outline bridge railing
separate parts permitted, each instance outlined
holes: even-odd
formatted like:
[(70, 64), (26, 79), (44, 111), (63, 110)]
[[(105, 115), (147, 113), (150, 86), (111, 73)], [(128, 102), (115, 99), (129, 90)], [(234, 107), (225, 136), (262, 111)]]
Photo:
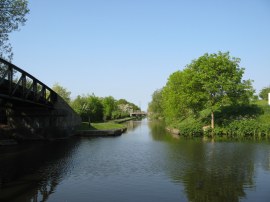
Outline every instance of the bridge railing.
[(55, 101), (56, 103), (57, 94), (51, 89), (43, 83), (30, 74), (1, 58), (0, 59), (0, 97), (8, 99), (13, 99), (37, 104), (42, 105), (52, 106)]

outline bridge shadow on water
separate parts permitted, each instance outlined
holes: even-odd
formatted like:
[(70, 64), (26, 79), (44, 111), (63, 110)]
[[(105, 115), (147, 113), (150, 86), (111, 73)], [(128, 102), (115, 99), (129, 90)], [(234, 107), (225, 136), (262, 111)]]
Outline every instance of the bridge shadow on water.
[(18, 201), (22, 202), (27, 201), (46, 201), (50, 195), (54, 192), (59, 182), (68, 171), (71, 163), (69, 162), (71, 154), (76, 150), (78, 143), (78, 139), (72, 139), (72, 141), (68, 140), (49, 142), (39, 142), (29, 143), (11, 147), (0, 147), (0, 201)]

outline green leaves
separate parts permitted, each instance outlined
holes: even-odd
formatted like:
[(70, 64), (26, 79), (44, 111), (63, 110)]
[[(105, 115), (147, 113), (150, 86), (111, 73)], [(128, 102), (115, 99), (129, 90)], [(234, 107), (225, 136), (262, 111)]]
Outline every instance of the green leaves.
[(207, 53), (197, 59), (192, 61), (184, 70), (175, 72), (169, 76), (167, 83), (163, 89), (154, 93), (153, 95), (153, 99), (149, 106), (149, 110), (163, 115), (167, 123), (170, 124), (184, 119), (191, 116), (198, 116), (199, 112), (205, 109), (210, 109), (212, 113), (216, 110), (223, 106), (227, 106), (239, 104), (248, 104), (253, 97), (254, 91), (251, 80), (242, 80), (244, 69), (239, 67), (240, 60), (239, 58), (231, 57), (228, 52), (223, 53), (219, 51), (218, 53), (210, 54)]
[(61, 86), (57, 83), (55, 83), (52, 88), (52, 90), (53, 90), (60, 96), (69, 104), (70, 104), (71, 100), (70, 96), (71, 94), (72, 93), (65, 88)]
[(0, 0), (0, 57), (7, 57), (11, 62), (13, 56), (12, 52), (12, 48), (10, 43), (8, 43), (9, 39), (9, 38), (8, 34), (14, 31), (18, 30), (20, 25), (24, 25), (26, 21), (25, 17), (27, 13), (29, 13), (28, 5), (28, 1), (26, 0)]
[(270, 93), (270, 86), (266, 87), (265, 87), (260, 91), (259, 96), (260, 98), (264, 100), (268, 100), (268, 93)]
[(228, 52), (224, 53), (220, 52), (217, 54), (206, 54), (195, 60), (191, 63), (188, 67), (194, 75), (193, 79), (200, 83), (201, 88), (196, 90), (203, 93), (207, 99), (205, 103), (205, 107), (215, 108), (217, 106), (229, 104), (239, 99), (244, 92), (241, 91), (246, 87), (241, 80), (244, 72), (244, 68), (239, 68), (239, 63), (240, 59), (236, 58), (231, 58)]
[(104, 98), (95, 96), (94, 94), (90, 95), (77, 96), (76, 99), (71, 102), (71, 106), (81, 117), (83, 121), (88, 121), (88, 120), (90, 116), (91, 122), (97, 122), (104, 121), (121, 118), (129, 116), (131, 111), (139, 109), (138, 106), (123, 99), (117, 100), (111, 96), (105, 97)]

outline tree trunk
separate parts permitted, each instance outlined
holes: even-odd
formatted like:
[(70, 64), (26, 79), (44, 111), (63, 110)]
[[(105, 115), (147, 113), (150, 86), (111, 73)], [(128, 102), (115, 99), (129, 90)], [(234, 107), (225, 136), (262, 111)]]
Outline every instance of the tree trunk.
[(88, 125), (89, 129), (91, 125), (90, 119), (90, 116), (88, 116)]
[(212, 110), (211, 115), (211, 128), (214, 129), (214, 112)]

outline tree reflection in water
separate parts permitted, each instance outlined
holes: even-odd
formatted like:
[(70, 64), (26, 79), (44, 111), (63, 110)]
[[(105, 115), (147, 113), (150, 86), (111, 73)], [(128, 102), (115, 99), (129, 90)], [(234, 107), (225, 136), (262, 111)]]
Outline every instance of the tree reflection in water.
[(67, 200), (78, 201), (107, 201), (111, 200), (118, 201), (149, 201), (153, 200), (158, 201), (187, 201), (227, 201), (252, 200), (259, 196), (261, 200), (269, 201), (269, 193), (268, 189), (269, 177), (270, 148), (268, 143), (228, 142), (208, 142), (201, 139), (177, 139), (166, 133), (163, 124), (144, 121), (140, 122), (136, 121), (128, 123), (130, 133), (119, 138), (73, 139), (65, 141), (29, 144), (6, 148), (0, 148), (0, 201), (63, 201)]
[(254, 165), (255, 164), (256, 148), (253, 143), (225, 142), (206, 142), (200, 139), (188, 139), (181, 138), (177, 140), (165, 131), (163, 124), (156, 122), (150, 122), (149, 124), (153, 139), (157, 141), (164, 141), (168, 143), (168, 148), (167, 171), (174, 182), (183, 184), (186, 195), (189, 201), (238, 201), (245, 196), (245, 190), (254, 188), (254, 182), (253, 182), (255, 170)]
[(138, 121), (143, 119), (137, 119), (133, 121), (129, 121), (125, 123), (122, 123), (126, 125), (124, 126), (126, 126), (128, 131), (133, 131), (142, 124), (140, 123), (142, 122)]

